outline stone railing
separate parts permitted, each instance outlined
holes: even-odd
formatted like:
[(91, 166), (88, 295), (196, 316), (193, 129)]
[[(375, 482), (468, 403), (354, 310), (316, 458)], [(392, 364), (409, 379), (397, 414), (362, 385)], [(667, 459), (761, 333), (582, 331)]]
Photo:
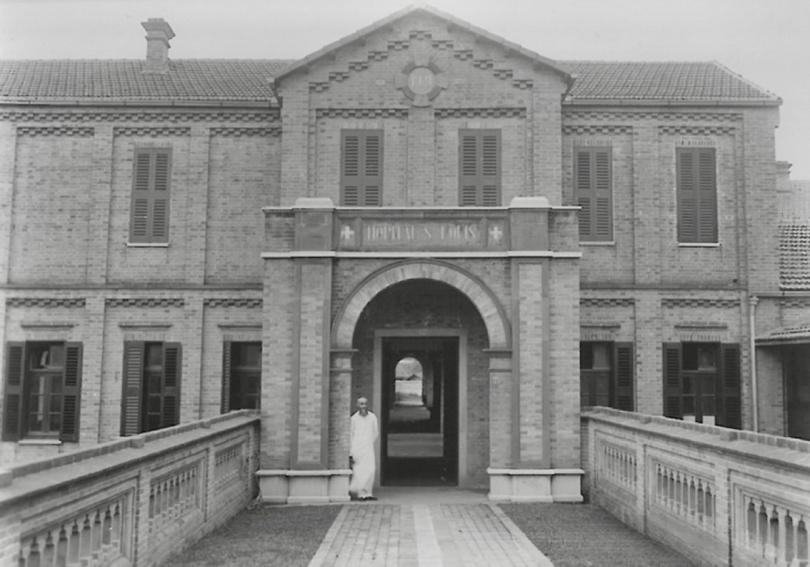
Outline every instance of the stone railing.
[(245, 508), (257, 494), (255, 475), (258, 459), (259, 417), (257, 412), (242, 410), (213, 418), (126, 438), (54, 458), (31, 462), (0, 471), (0, 565), (32, 566), (141, 566), (158, 564), (170, 555), (186, 547)]
[(582, 412), (582, 458), (585, 471), (584, 489), (589, 499), (636, 529), (678, 550), (700, 565), (766, 566), (809, 567), (810, 527), (810, 442), (601, 408), (590, 408)]

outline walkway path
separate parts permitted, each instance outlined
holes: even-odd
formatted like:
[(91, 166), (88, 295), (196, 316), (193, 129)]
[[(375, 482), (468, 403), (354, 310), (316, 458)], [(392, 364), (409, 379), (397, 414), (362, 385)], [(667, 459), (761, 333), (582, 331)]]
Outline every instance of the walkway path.
[(383, 503), (366, 503), (344, 506), (311, 562), (310, 567), (388, 566), (393, 567), (487, 567), (495, 565), (506, 567), (551, 567), (551, 562), (540, 552), (499, 508), (487, 503), (482, 494), (462, 491), (421, 490), (416, 499), (412, 490), (400, 492), (389, 488), (383, 497)]

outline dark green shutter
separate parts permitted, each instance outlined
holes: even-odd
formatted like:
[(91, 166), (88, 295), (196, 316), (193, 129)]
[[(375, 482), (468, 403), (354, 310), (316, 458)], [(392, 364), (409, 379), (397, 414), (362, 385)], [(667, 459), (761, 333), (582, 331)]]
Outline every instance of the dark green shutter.
[(634, 411), (634, 368), (633, 343), (616, 343), (614, 346), (615, 376), (614, 401), (614, 408), (627, 411)]
[(612, 157), (611, 148), (578, 148), (574, 150), (575, 157), (574, 174), (575, 200), (581, 208), (579, 216), (580, 241), (609, 241), (613, 239), (612, 230)]
[(494, 207), (500, 205), (501, 197), (501, 163), (500, 130), (461, 130), (459, 138), (459, 175), (460, 185), (459, 202), (461, 206), (477, 206)]
[(344, 130), (341, 135), (341, 203), (346, 206), (382, 206), (382, 201), (383, 142), (382, 131), (378, 130)]
[(6, 349), (6, 357), (5, 380), (3, 414), (3, 424), (2, 441), (16, 441), (21, 437), (22, 407), (22, 390), (25, 367), (25, 342), (8, 342)]
[(721, 349), (721, 367), (720, 386), (717, 398), (721, 401), (718, 413), (718, 424), (726, 427), (740, 429), (742, 424), (741, 407), (741, 384), (740, 349), (738, 344), (722, 344)]
[(168, 243), (170, 191), (170, 180), (171, 162), (169, 149), (135, 149), (131, 208), (130, 241), (137, 243)]
[(681, 343), (664, 343), (663, 348), (664, 392), (664, 414), (667, 417), (678, 418), (683, 418), (681, 400), (682, 396), (681, 373)]
[(223, 344), (223, 365), (222, 384), (221, 407), (221, 413), (226, 413), (230, 410), (231, 402), (230, 397), (232, 366), (232, 343), (226, 340)]
[(716, 179), (716, 156), (714, 148), (678, 148), (677, 153), (676, 164), (678, 215), (678, 241), (686, 243), (717, 243), (717, 202)]
[(145, 345), (143, 341), (126, 341), (124, 345), (123, 384), (121, 416), (121, 436), (135, 435), (142, 432), (141, 417), (141, 407), (143, 384)]
[(162, 394), (163, 398), (162, 409), (163, 407), (162, 426), (167, 427), (179, 424), (180, 410), (180, 400), (181, 368), (182, 364), (181, 355), (181, 345), (178, 343), (166, 343), (164, 345), (163, 366), (163, 390)]
[(81, 390), (82, 366), (82, 343), (66, 343), (65, 362), (63, 380), (63, 392), (62, 423), (60, 439), (67, 442), (79, 442), (79, 434)]

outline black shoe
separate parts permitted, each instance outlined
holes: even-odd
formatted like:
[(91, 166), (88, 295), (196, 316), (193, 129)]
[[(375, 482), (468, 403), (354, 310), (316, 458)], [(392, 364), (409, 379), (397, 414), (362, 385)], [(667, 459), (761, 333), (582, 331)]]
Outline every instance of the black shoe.
[(364, 500), (369, 501), (376, 501), (377, 499), (377, 497), (372, 496), (368, 496), (364, 498), (366, 499)]

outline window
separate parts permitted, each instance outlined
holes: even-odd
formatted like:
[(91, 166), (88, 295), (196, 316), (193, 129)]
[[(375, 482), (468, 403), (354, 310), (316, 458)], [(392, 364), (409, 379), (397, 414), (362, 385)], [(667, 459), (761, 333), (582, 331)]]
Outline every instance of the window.
[(613, 241), (612, 224), (612, 185), (611, 148), (589, 147), (587, 148), (575, 148), (574, 181), (576, 203), (582, 208), (579, 214), (579, 220), (580, 240), (585, 242), (606, 241)]
[(14, 441), (24, 438), (50, 438), (74, 442), (78, 441), (78, 436), (82, 356), (82, 343), (46, 342), (21, 342), (7, 344), (3, 422), (3, 441)]
[(342, 130), (341, 135), (341, 204), (347, 206), (382, 206), (382, 158), (383, 134), (381, 130)]
[(715, 148), (677, 148), (677, 185), (678, 243), (718, 243), (717, 215), (716, 162)]
[(181, 346), (177, 343), (129, 341), (124, 344), (124, 356), (121, 434), (125, 436), (172, 426), (179, 423), (180, 385), (181, 381)]
[(740, 373), (739, 346), (735, 344), (699, 343), (664, 343), (664, 416), (691, 421), (734, 428), (741, 428)]
[(223, 346), (223, 368), (222, 413), (240, 409), (260, 409), (261, 382), (261, 360), (262, 346), (260, 342), (225, 342)]
[(631, 343), (595, 342), (581, 342), (580, 347), (581, 406), (604, 406), (629, 411), (634, 411), (633, 381), (634, 371), (633, 347)]
[(131, 205), (130, 243), (168, 243), (170, 193), (170, 150), (157, 148), (139, 148), (135, 150), (134, 161), (132, 200)]
[(500, 130), (462, 130), (459, 135), (460, 143), (460, 172), (459, 176), (460, 184), (460, 190), (459, 201), (461, 206), (481, 206), (490, 207), (499, 206), (501, 202), (501, 181)]

